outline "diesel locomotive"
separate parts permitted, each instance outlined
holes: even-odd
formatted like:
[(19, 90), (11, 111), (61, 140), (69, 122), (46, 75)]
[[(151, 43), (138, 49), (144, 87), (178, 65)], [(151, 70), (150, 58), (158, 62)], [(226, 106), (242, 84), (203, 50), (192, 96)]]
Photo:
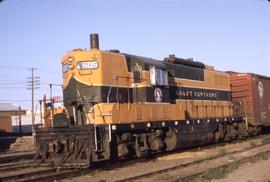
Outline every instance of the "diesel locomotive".
[(63, 75), (63, 108), (55, 108), (52, 101), (43, 100), (44, 107), (43, 111), (44, 119), (43, 125), (35, 127), (36, 154), (34, 159), (38, 162), (47, 163), (57, 166), (73, 166), (84, 167), (100, 161), (109, 160), (114, 161), (120, 159), (146, 156), (151, 154), (207, 144), (225, 140), (226, 141), (248, 136), (248, 131), (257, 132), (259, 127), (250, 125), (246, 116), (246, 103), (240, 99), (232, 100), (231, 81), (231, 74), (215, 70), (214, 67), (189, 59), (182, 59), (172, 55), (160, 60), (124, 53), (117, 50), (103, 51), (99, 49), (98, 34), (90, 34), (91, 50), (76, 49), (69, 52), (61, 60)]

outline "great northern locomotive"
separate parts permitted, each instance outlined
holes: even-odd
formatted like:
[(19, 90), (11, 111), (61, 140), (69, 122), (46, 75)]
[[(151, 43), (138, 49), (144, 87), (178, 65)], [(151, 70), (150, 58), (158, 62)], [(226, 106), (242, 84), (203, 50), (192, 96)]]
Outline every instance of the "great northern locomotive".
[(223, 140), (227, 141), (241, 137), (246, 137), (250, 133), (255, 133), (259, 131), (260, 126), (250, 124), (246, 115), (246, 102), (240, 99), (232, 100), (231, 83), (231, 74), (214, 70), (213, 67), (187, 59), (182, 59), (171, 55), (161, 61), (139, 56), (121, 53), (117, 50), (103, 51), (99, 50), (98, 34), (91, 34), (91, 50), (76, 49), (67, 53), (62, 59), (63, 83), (63, 94), (64, 108), (59, 110), (53, 107), (53, 103), (44, 100), (44, 125), (35, 128), (36, 151), (35, 161), (54, 164), (56, 166), (64, 165), (89, 166), (94, 162), (132, 157), (140, 157), (148, 154), (207, 144)]

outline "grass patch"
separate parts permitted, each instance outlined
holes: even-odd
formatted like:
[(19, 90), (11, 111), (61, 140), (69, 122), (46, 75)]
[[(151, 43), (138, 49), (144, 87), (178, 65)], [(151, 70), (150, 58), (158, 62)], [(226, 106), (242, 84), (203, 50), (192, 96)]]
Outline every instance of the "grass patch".
[(206, 182), (212, 181), (214, 179), (222, 179), (224, 178), (230, 173), (239, 167), (238, 163), (235, 160), (232, 156), (230, 156), (228, 161), (230, 162), (225, 166), (217, 168), (211, 169), (210, 169), (202, 174), (200, 177), (201, 181)]
[(255, 147), (257, 146), (257, 142), (251, 141), (250, 144), (250, 146), (254, 148)]
[(270, 142), (270, 136), (267, 137), (262, 139), (261, 142), (263, 144), (269, 144)]
[(220, 148), (222, 149), (219, 149), (218, 154), (219, 155), (223, 156), (224, 155), (226, 154), (226, 150), (224, 148)]
[(269, 158), (269, 157), (264, 154), (261, 154), (261, 159), (266, 160)]
[(268, 156), (264, 154), (260, 154), (255, 156), (251, 159), (250, 158), (250, 162), (254, 163), (258, 161), (259, 160), (267, 160), (268, 158)]
[(22, 164), (21, 165), (26, 167), (30, 166), (30, 165), (29, 161), (25, 160), (26, 159), (22, 159), (18, 161)]

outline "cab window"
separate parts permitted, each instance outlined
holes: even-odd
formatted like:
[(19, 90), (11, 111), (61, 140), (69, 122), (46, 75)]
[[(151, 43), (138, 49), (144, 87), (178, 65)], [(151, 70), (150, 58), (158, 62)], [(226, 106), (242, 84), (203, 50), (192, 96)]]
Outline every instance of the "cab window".
[(168, 85), (168, 72), (165, 70), (163, 70), (152, 66), (149, 68), (150, 76), (150, 81), (151, 85), (157, 85), (164, 86)]
[(133, 66), (133, 71), (134, 83), (137, 83), (141, 82), (142, 78), (142, 66), (137, 63)]
[(63, 64), (62, 67), (62, 72), (65, 73), (69, 70), (70, 65), (68, 64)]

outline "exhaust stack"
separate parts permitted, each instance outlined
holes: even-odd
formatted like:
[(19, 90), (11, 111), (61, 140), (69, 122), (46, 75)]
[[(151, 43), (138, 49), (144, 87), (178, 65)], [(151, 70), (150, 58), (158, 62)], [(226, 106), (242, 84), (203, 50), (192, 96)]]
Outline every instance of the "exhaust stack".
[(90, 48), (93, 49), (99, 49), (99, 37), (97, 33), (92, 33), (94, 34), (90, 34)]

